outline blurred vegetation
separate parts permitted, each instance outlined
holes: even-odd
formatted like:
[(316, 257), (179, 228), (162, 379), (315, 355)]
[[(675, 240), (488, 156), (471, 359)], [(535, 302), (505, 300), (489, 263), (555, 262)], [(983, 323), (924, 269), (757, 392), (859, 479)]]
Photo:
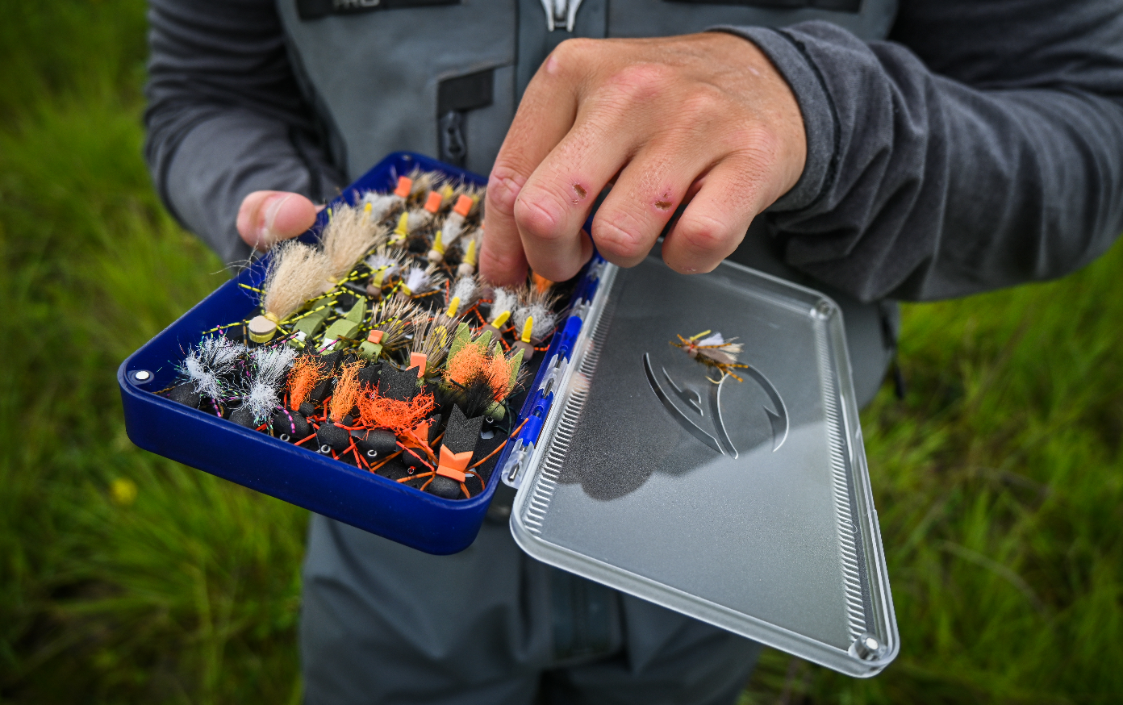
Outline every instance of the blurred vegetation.
[[(144, 3), (138, 0), (6, 4), (0, 34), (0, 294), (11, 314), (1, 319), (6, 370), (0, 381), (0, 703), (299, 702), (300, 691), (295, 636), (306, 512), (135, 449), (124, 434), (114, 370), (122, 359), (224, 279), (220, 263), (167, 216), (152, 191), (141, 157), (145, 38)], [(743, 699), (743, 703), (1108, 703), (1123, 692), (1123, 602), (1123, 354), (1117, 344), (1123, 297), (1116, 291), (1123, 251), (1118, 249), (1068, 280), (903, 311), (902, 362), (910, 392), (901, 403), (887, 389), (862, 417), (903, 644), (900, 658), (875, 680), (853, 680), (768, 650)]]
[(153, 191), (141, 157), (145, 32), (143, 1), (87, 3), (7, 4), (0, 30), (0, 296), (11, 313), (0, 319), (6, 372), (0, 375), (0, 423), (4, 449), (0, 456), (0, 701), (17, 703), (296, 702), (299, 696), (295, 632), (306, 512), (135, 449), (125, 436), (115, 375), (120, 361), (226, 278), (221, 263), (167, 216)]

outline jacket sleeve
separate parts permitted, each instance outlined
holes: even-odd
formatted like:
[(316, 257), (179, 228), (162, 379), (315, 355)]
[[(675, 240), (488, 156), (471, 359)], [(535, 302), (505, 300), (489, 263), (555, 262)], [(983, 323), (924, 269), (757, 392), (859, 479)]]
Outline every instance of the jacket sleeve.
[(251, 252), (236, 232), (235, 219), (241, 200), (252, 191), (266, 189), (295, 191), (318, 201), (333, 194), (343, 180), (320, 147), (311, 111), (303, 101), (287, 56), (282, 29), (272, 0), (150, 0), (150, 51), (145, 154), (154, 183), (165, 204), (181, 223), (201, 237), (228, 263), (245, 259)]
[(810, 22), (779, 29), (727, 27), (761, 46), (791, 85), (803, 112), (808, 140), (808, 160), (800, 182), (771, 208), (766, 217), (788, 263), (865, 301), (886, 297), (927, 300), (959, 296), (1024, 282), (1059, 277), (1086, 264), (1105, 251), (1123, 228), (1123, 0), (1016, 0), (996, 3), (973, 0), (903, 1), (890, 41), (867, 43), (828, 23)]

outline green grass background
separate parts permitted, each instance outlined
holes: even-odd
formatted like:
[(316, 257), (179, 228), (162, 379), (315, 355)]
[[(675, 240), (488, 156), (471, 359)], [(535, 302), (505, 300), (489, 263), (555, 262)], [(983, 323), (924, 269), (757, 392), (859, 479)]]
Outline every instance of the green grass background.
[[(135, 449), (125, 436), (114, 372), (122, 359), (224, 279), (220, 263), (168, 217), (154, 195), (141, 158), (145, 33), (143, 1), (5, 3), (0, 24), (0, 298), (6, 305), (0, 332), (0, 703), (298, 703), (300, 692), (295, 636), (306, 512)], [(1123, 304), (1119, 281), (1123, 252), (1118, 246), (1101, 261), (1063, 281), (942, 304), (905, 307), (901, 354), (910, 394), (900, 403), (886, 390), (862, 418), (903, 645), (899, 659), (880, 677), (859, 682), (768, 650), (743, 699), (743, 703), (1093, 703), (1123, 699), (1123, 458), (1123, 354), (1117, 344)], [(135, 502), (110, 491), (120, 479), (136, 483)]]

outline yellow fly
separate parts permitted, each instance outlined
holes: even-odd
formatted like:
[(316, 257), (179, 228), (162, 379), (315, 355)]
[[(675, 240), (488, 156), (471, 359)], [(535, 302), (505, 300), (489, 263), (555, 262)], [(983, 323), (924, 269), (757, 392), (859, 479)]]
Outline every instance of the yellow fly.
[[(739, 382), (744, 380), (731, 370), (737, 368), (747, 368), (749, 365), (737, 363), (737, 357), (743, 350), (742, 344), (733, 342), (736, 338), (726, 341), (720, 332), (716, 333), (708, 330), (687, 338), (677, 334), (678, 342), (670, 341), (671, 345), (685, 350), (690, 357), (708, 367), (716, 369), (722, 373), (722, 377), (729, 375)], [(716, 380), (707, 377), (711, 382), (720, 383), (720, 378)]]

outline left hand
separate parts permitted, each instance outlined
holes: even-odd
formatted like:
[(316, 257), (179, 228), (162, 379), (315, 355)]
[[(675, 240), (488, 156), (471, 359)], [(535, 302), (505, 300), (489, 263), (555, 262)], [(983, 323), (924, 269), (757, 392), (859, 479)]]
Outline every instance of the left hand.
[(672, 269), (685, 273), (710, 271), (739, 245), (752, 219), (794, 186), (804, 169), (806, 140), (800, 109), (787, 83), (758, 48), (745, 39), (721, 31), (677, 37), (650, 39), (571, 39), (556, 47), (530, 82), (492, 170), (487, 193), (484, 236), (479, 263), (481, 276), (495, 284), (512, 284), (525, 280), (527, 263), (539, 274), (555, 282), (570, 279), (591, 256), (592, 244), (581, 228), (602, 189), (613, 184), (593, 223), (591, 236), (602, 256), (619, 266), (635, 266), (646, 256), (681, 203), (689, 204), (664, 241), (663, 258)]
[(236, 227), (243, 240), (252, 247), (263, 252), (278, 242), (296, 237), (302, 234), (314, 224), (317, 214), (324, 207), (314, 205), (307, 197), (296, 193), (276, 191), (256, 191), (246, 196), (240, 206), (236, 221)]

